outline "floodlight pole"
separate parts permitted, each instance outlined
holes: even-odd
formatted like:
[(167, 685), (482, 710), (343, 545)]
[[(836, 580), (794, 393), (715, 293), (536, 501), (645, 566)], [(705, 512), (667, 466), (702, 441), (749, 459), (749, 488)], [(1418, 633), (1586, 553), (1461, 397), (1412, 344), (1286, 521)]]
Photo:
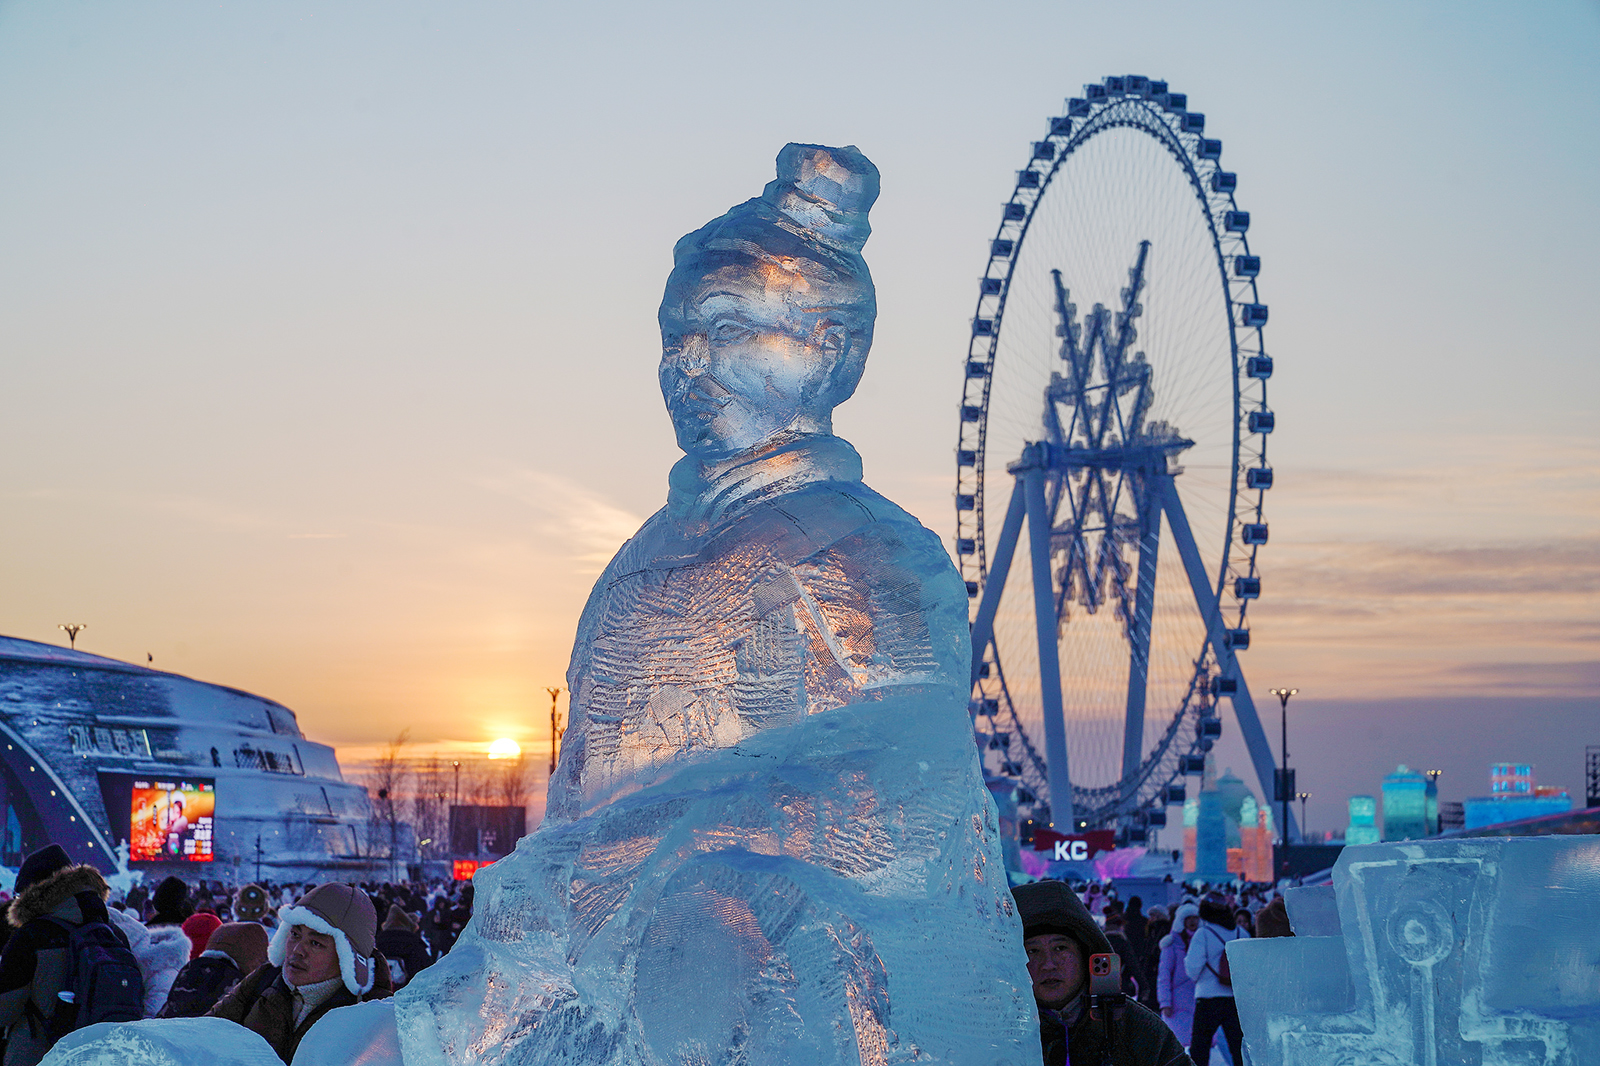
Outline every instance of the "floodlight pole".
[(1282, 768), (1276, 791), (1281, 795), (1283, 813), (1282, 842), (1286, 848), (1290, 843), (1289, 827), (1290, 823), (1290, 791), (1288, 785), (1287, 716), (1287, 705), (1291, 696), (1297, 693), (1297, 688), (1274, 688), (1268, 691), (1280, 699), (1282, 718), (1282, 733), (1281, 754)]

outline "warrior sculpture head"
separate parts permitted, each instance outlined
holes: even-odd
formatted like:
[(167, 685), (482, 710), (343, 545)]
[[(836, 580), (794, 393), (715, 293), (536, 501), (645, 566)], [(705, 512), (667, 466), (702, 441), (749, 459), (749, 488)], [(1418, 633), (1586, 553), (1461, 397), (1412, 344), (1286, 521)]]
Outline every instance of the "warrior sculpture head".
[(879, 191), (878, 169), (853, 147), (835, 148), (790, 143), (778, 154), (777, 177), (762, 193), (678, 241), (659, 316), (663, 345), (659, 380), (680, 448), (707, 463), (773, 447), (806, 434), (830, 434), (832, 409), (854, 393), (870, 347), (876, 311), (874, 286), (860, 251), (871, 231), (866, 216)]

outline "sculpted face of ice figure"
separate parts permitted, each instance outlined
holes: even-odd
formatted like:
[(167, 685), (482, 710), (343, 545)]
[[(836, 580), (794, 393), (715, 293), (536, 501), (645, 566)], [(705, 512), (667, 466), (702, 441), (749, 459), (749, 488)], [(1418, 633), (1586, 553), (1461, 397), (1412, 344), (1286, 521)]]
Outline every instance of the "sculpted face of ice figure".
[(831, 410), (855, 391), (870, 346), (875, 308), (873, 285), (860, 251), (869, 233), (865, 215), (879, 193), (876, 169), (854, 149), (820, 151), (809, 146), (790, 145), (779, 158), (779, 176), (762, 195), (680, 240), (659, 315), (663, 342), (660, 382), (680, 447), (699, 460), (718, 460), (791, 437), (831, 432)]
[(471, 1062), (619, 1066), (1038, 1063), (1037, 1029), (1021, 942), (966, 711), (968, 647), (965, 589), (935, 535), (862, 483), (860, 457), (831, 431), (831, 409), (854, 391), (869, 351), (876, 304), (862, 249), (879, 183), (875, 167), (854, 148), (787, 145), (765, 192), (680, 240), (661, 309), (661, 389), (684, 457), (671, 470), (667, 504), (620, 550), (595, 586), (580, 622), (568, 676), (573, 709), (543, 826), (476, 879), (475, 917), (450, 954), (396, 997), (397, 1028), (408, 1066)]

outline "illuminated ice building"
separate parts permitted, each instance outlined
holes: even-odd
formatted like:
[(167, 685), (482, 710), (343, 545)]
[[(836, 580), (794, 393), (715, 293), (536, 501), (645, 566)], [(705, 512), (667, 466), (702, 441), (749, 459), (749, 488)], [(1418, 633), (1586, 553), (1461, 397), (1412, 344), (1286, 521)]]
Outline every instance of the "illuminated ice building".
[(1570, 795), (1563, 787), (1536, 785), (1533, 765), (1524, 763), (1497, 763), (1490, 767), (1490, 796), (1470, 797), (1464, 801), (1465, 829), (1470, 830), (1570, 811), (1574, 805)]
[(1199, 795), (1189, 798), (1184, 805), (1184, 869), (1186, 878), (1225, 883), (1237, 877), (1249, 881), (1272, 881), (1272, 842), (1275, 831), (1271, 810), (1258, 802), (1248, 786), (1229, 769), (1220, 777), (1216, 776), (1214, 755), (1208, 752)]
[(371, 808), (365, 788), (344, 781), (332, 747), (306, 740), (292, 711), (274, 701), (248, 693), (129, 663), (16, 638), (0, 637), (0, 778), (5, 806), (0, 863), (15, 868), (28, 853), (48, 842), (60, 843), (74, 859), (114, 872), (125, 848), (129, 869), (146, 871), (146, 881), (170, 874), (227, 881), (320, 879), (331, 873), (380, 875), (389, 861), (363, 846)]

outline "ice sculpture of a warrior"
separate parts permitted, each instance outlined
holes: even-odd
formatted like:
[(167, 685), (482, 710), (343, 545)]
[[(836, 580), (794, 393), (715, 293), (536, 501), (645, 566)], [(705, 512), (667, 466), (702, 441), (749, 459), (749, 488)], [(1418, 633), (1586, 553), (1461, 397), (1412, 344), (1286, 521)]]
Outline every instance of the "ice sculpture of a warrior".
[(877, 169), (857, 149), (788, 144), (765, 191), (678, 241), (661, 309), (660, 385), (684, 457), (672, 468), (667, 503), (619, 551), (595, 586), (581, 618), (568, 676), (572, 711), (544, 822), (512, 855), (477, 875), (474, 918), (450, 954), (399, 994), (395, 1012), (407, 1066), (477, 1063), (604, 1066), (821, 1066), (918, 1062), (986, 1066), (1038, 1062), (1037, 1023), (991, 805), (982, 783), (966, 707), (970, 655), (964, 586), (934, 534), (864, 484), (856, 450), (831, 432), (831, 410), (852, 394), (864, 369), (876, 313), (873, 283), (861, 254), (879, 184)]

